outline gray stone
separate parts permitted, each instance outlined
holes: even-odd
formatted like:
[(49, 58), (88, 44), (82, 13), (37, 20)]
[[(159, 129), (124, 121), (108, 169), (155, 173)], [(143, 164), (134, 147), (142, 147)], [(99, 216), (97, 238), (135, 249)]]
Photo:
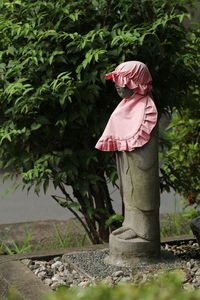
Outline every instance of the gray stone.
[(52, 280), (49, 278), (45, 278), (43, 282), (45, 282), (43, 283), (49, 286), (52, 284)]
[(197, 217), (191, 220), (190, 225), (192, 231), (197, 240), (197, 241), (200, 246), (200, 216)]
[(124, 271), (117, 271), (113, 273), (112, 276), (115, 277), (119, 277), (124, 275), (123, 272)]
[(57, 261), (51, 265), (52, 270), (53, 269), (58, 269), (61, 265), (62, 267), (62, 262), (61, 261)]
[(42, 271), (37, 274), (37, 275), (40, 279), (44, 279), (46, 275), (46, 272), (44, 271)]
[(64, 271), (64, 265), (63, 264), (58, 267), (58, 271), (60, 272)]
[(39, 268), (38, 268), (34, 270), (34, 274), (37, 275), (38, 275), (39, 271), (40, 272)]
[(62, 276), (63, 276), (67, 277), (71, 275), (70, 274), (69, 270), (66, 269), (62, 271)]
[(68, 279), (64, 279), (66, 285), (69, 286), (73, 284), (73, 279), (71, 278), (66, 278)]
[(53, 276), (54, 273), (53, 270), (49, 269), (46, 270), (47, 276)]
[(31, 271), (35, 270), (36, 268), (34, 264), (32, 264), (28, 266)]
[(200, 269), (199, 269), (195, 272), (195, 276), (199, 277), (198, 278), (199, 281), (200, 277), (199, 279), (200, 276)]
[(130, 281), (131, 279), (131, 277), (129, 276), (124, 276), (126, 277), (122, 277), (120, 281), (123, 282)]
[(57, 289), (60, 285), (64, 285), (59, 282), (54, 282), (51, 284), (51, 288), (54, 290), (56, 290), (56, 287)]
[(32, 263), (32, 260), (30, 259), (24, 259), (20, 261), (22, 262), (22, 263), (29, 267)]
[[(151, 137), (147, 144), (130, 152), (126, 151), (117, 151), (116, 154), (117, 168), (120, 185), (120, 191), (124, 206), (124, 219), (123, 226), (110, 234), (109, 243), (110, 252), (108, 257), (105, 260), (106, 263), (120, 266), (132, 266), (143, 258), (148, 260), (158, 258), (160, 257), (160, 237), (159, 214), (160, 199), (159, 186), (158, 161), (158, 129), (157, 127), (151, 132)], [(129, 92), (129, 98), (133, 90), (131, 90), (117, 86), (117, 91), (120, 97), (127, 97), (127, 93)]]
[(60, 260), (60, 257), (58, 256), (56, 257), (54, 257), (53, 260), (55, 262)]
[(46, 269), (45, 265), (42, 265), (41, 267), (40, 265), (39, 272), (46, 271)]
[(52, 290), (46, 285), (44, 285), (42, 281), (38, 278), (23, 264), (19, 261), (7, 261), (8, 259), (1, 263), (0, 274), (0, 298), (8, 296), (8, 289), (15, 287), (16, 292), (21, 298), (29, 300), (41, 300), (43, 297), (43, 293), (48, 293)]
[(90, 283), (89, 281), (83, 281), (79, 283), (78, 286), (83, 287), (87, 287), (91, 284)]
[(59, 274), (56, 274), (50, 279), (54, 282), (56, 282), (62, 280)]
[(114, 283), (114, 282), (111, 276), (108, 276), (100, 282), (104, 283), (102, 284), (107, 284), (107, 285), (112, 287)]

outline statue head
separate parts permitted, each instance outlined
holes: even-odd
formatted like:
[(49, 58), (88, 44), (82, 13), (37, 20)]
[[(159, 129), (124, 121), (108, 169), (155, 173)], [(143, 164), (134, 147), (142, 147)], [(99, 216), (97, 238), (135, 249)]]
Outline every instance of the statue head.
[(147, 93), (152, 90), (152, 78), (150, 73), (147, 67), (144, 63), (137, 61), (128, 61), (118, 65), (114, 71), (108, 74), (106, 74), (106, 78), (107, 80), (111, 79), (115, 84), (118, 93), (120, 97), (124, 98), (128, 98), (130, 97), (135, 93), (143, 95), (149, 94)]
[(115, 84), (116, 92), (117, 90), (118, 95), (122, 98), (128, 99), (129, 98), (134, 94), (135, 94), (135, 92), (127, 87), (122, 87)]

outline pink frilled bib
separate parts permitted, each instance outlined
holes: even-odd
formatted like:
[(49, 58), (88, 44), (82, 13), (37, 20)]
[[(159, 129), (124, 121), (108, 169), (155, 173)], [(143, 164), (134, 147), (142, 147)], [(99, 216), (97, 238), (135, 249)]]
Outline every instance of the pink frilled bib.
[(119, 65), (114, 71), (106, 75), (106, 79), (111, 79), (117, 85), (123, 87), (127, 87), (137, 93), (127, 99), (123, 99), (116, 108), (112, 114), (102, 135), (95, 147), (96, 148), (102, 151), (132, 151), (139, 147), (141, 147), (149, 141), (151, 133), (157, 122), (157, 110), (152, 98), (147, 94), (152, 88), (152, 77), (146, 65), (137, 61), (129, 61)]

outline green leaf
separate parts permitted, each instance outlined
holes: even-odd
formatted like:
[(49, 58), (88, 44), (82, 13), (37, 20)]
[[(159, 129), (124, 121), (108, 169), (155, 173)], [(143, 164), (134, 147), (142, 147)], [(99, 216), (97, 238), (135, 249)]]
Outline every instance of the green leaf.
[(124, 218), (123, 216), (116, 214), (111, 216), (106, 220), (105, 224), (106, 228), (110, 226), (113, 222), (118, 221), (122, 222)]
[(31, 126), (31, 130), (33, 131), (39, 129), (42, 125), (38, 123), (33, 123)]
[(47, 191), (49, 186), (49, 180), (48, 179), (44, 181), (43, 186), (44, 193), (46, 194)]

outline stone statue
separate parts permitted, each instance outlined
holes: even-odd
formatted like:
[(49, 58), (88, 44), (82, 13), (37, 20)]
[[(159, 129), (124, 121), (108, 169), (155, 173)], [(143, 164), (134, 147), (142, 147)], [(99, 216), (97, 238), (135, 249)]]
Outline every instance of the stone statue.
[(120, 185), (120, 191), (125, 210), (123, 226), (110, 234), (110, 239), (109, 243), (110, 253), (107, 262), (114, 265), (131, 266), (141, 260), (150, 260), (153, 258), (159, 257), (160, 253), (159, 204), (160, 206), (159, 195), (158, 155), (157, 118), (157, 111), (154, 103), (149, 94), (152, 88), (151, 84), (152, 80), (151, 75), (146, 65), (137, 61), (130, 61), (121, 64), (112, 72), (105, 77), (114, 81), (116, 89), (119, 95), (123, 99), (114, 111), (110, 118), (102, 136), (96, 144), (96, 148), (103, 151), (116, 151), (116, 155), (117, 167)]

